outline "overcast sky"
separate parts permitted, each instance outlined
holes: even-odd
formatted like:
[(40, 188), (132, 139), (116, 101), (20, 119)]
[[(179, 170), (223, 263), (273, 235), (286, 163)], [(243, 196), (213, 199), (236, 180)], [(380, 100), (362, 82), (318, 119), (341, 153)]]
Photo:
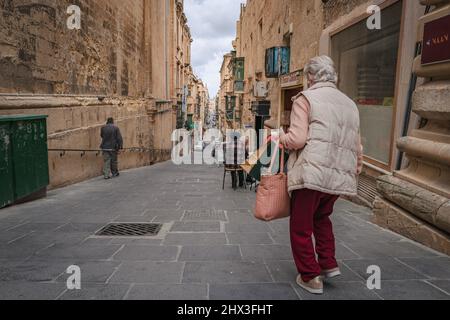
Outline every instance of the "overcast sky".
[(195, 74), (203, 80), (207, 84), (211, 98), (215, 97), (218, 91), (220, 84), (220, 77), (219, 73), (224, 54), (232, 50), (232, 46), (231, 42), (235, 39), (236, 33), (236, 21), (238, 20), (240, 12), (240, 3), (245, 3), (245, 0), (184, 0), (185, 12), (194, 42), (192, 44), (192, 63)]

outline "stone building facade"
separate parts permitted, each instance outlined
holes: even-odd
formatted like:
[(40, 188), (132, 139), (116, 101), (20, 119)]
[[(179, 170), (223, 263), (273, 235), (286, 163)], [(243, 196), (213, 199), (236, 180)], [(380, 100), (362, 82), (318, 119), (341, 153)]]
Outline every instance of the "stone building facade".
[[(170, 137), (176, 126), (177, 114), (181, 108), (179, 92), (185, 80), (192, 72), (190, 65), (190, 47), (192, 41), (183, 11), (183, 0), (116, 0), (108, 1), (78, 0), (74, 1), (30, 0), (0, 0), (0, 106), (0, 114), (48, 114), (48, 138), (51, 187), (58, 187), (91, 178), (101, 173), (101, 155), (96, 151), (100, 144), (100, 128), (110, 116), (114, 117), (122, 131), (125, 141), (125, 148), (140, 148), (126, 151), (120, 157), (120, 164), (122, 169), (147, 165), (169, 158), (172, 145)], [(72, 4), (80, 9), (80, 29), (72, 29), (67, 26), (73, 17)], [(70, 152), (75, 149), (89, 152)]]
[(201, 79), (197, 78), (195, 75), (191, 75), (187, 85), (188, 90), (187, 99), (187, 119), (189, 127), (196, 127), (200, 128), (204, 126), (205, 122), (205, 110), (207, 110), (207, 105), (209, 101), (209, 95), (208, 90), (206, 86)]
[[(378, 190), (381, 195), (375, 200), (374, 209), (376, 222), (395, 231), (402, 233), (431, 247), (450, 255), (450, 102), (450, 30), (440, 27), (438, 20), (450, 22), (450, 1), (438, 1), (422, 0), (422, 5), (434, 5), (429, 12), (420, 17), (417, 37), (417, 41), (422, 43), (422, 53), (415, 58), (413, 71), (416, 76), (423, 79), (422, 83), (415, 88), (412, 101), (412, 111), (421, 118), (421, 125), (409, 131), (408, 136), (400, 138), (397, 142), (398, 149), (405, 153), (409, 163), (400, 170), (391, 175), (381, 176), (378, 180)], [(438, 50), (447, 50), (446, 60), (437, 59), (431, 54), (433, 64), (426, 63), (424, 58), (429, 59), (428, 47), (434, 47)], [(425, 32), (426, 28), (433, 25), (439, 26), (429, 34)]]
[[(294, 75), (302, 69), (308, 58), (316, 55), (318, 51), (321, 28), (316, 27), (322, 24), (322, 4), (321, 0), (313, 1), (306, 1), (284, 0), (280, 1), (268, 0), (261, 1), (250, 0), (241, 6), (241, 13), (236, 25), (236, 38), (233, 43), (234, 51), (224, 57), (224, 66), (228, 64), (228, 69), (222, 67), (222, 71), (228, 72), (229, 78), (223, 76), (219, 103), (220, 109), (225, 109), (225, 96), (236, 97), (236, 107), (238, 116), (234, 128), (249, 128), (262, 129), (264, 121), (270, 118), (277, 118), (279, 113), (283, 115), (281, 121), (289, 117), (281, 107), (290, 97), (300, 92), (303, 86), (303, 77), (298, 77), (292, 81), (283, 84), (280, 77), (267, 77), (265, 70), (266, 66), (266, 49), (274, 47), (290, 47), (290, 72)], [(237, 93), (234, 87), (236, 83), (233, 72), (237, 70), (233, 61), (226, 63), (230, 55), (239, 58), (244, 58), (244, 72), (243, 87)], [(270, 106), (269, 112), (254, 111), (260, 102), (266, 106)]]
[(232, 69), (230, 68), (232, 61), (233, 57), (233, 53), (228, 53), (224, 55), (224, 56), (220, 71), (220, 88), (217, 97), (217, 117), (218, 121), (217, 125), (223, 134), (225, 133), (227, 129), (232, 129), (234, 125), (232, 122), (232, 116), (228, 115), (227, 117), (227, 109), (228, 99), (233, 93), (233, 80)]
[[(236, 31), (233, 52), (225, 56), (224, 63), (232, 57), (230, 71), (222, 68), (232, 79), (223, 76), (220, 97), (227, 95), (235, 96), (238, 102), (235, 107), (243, 114), (236, 127), (260, 129), (267, 118), (275, 119), (280, 126), (288, 127), (292, 104), (291, 98), (306, 87), (302, 66), (313, 56), (324, 54), (331, 56), (335, 62), (339, 75), (339, 88), (355, 101), (360, 111), (362, 140), (364, 147), (364, 169), (359, 182), (359, 197), (354, 200), (374, 208), (374, 221), (436, 249), (448, 253), (449, 249), (448, 210), (449, 196), (448, 174), (449, 168), (447, 142), (449, 124), (447, 120), (448, 104), (447, 86), (448, 68), (447, 64), (423, 67), (415, 56), (417, 44), (422, 42), (424, 21), (432, 21), (430, 14), (422, 18), (428, 4), (432, 15), (442, 17), (448, 15), (449, 1), (363, 0), (330, 1), (249, 0), (242, 7)], [(240, 59), (244, 60), (244, 87), (236, 87), (238, 83), (235, 70)], [(278, 48), (280, 65), (276, 66), (278, 75), (271, 74), (270, 64), (274, 52), (272, 48)], [(370, 27), (373, 18), (380, 19), (381, 28)], [(282, 52), (288, 52), (288, 69)], [(219, 107), (223, 109), (223, 97), (219, 98)], [(230, 93), (226, 83), (234, 85)], [(413, 71), (419, 78), (414, 82)]]

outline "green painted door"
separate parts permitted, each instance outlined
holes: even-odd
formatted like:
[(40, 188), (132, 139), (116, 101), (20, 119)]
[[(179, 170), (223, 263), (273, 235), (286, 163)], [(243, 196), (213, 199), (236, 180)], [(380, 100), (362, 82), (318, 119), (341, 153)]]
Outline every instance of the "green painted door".
[(13, 178), (12, 163), (11, 154), (10, 133), (9, 128), (10, 124), (6, 122), (2, 124), (0, 121), (0, 208), (1, 208), (14, 202), (14, 189)]
[(15, 198), (19, 200), (46, 187), (49, 183), (48, 158), (46, 123), (45, 119), (33, 119), (13, 122), (11, 126), (12, 138), (12, 150), (14, 165), (15, 191)]

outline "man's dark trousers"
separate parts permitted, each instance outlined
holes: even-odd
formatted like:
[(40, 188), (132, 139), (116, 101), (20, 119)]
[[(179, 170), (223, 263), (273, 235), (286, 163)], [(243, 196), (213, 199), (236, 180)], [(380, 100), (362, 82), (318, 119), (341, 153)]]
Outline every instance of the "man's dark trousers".
[(118, 152), (116, 151), (103, 151), (103, 155), (104, 163), (103, 173), (105, 178), (109, 178), (110, 174), (114, 176), (118, 175), (119, 171), (118, 170)]
[(104, 163), (103, 171), (105, 179), (110, 177), (110, 172), (114, 176), (118, 176), (119, 173), (118, 168), (118, 150), (121, 150), (123, 147), (123, 139), (119, 128), (112, 123), (108, 123), (106, 126), (102, 127), (101, 132), (102, 143), (101, 143), (100, 147), (103, 151)]

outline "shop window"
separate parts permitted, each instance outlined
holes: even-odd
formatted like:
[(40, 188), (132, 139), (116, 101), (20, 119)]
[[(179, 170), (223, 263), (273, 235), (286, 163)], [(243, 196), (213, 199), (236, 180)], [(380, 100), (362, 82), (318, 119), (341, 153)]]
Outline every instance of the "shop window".
[(391, 138), (393, 126), (396, 74), (402, 10), (402, 2), (400, 1), (382, 11), (383, 25), (381, 30), (369, 30), (364, 20), (332, 37), (331, 41), (332, 47), (332, 57), (336, 64), (339, 75), (339, 88), (356, 102), (360, 113), (362, 142), (364, 146), (365, 156), (386, 164), (390, 163), (390, 150), (393, 142)]

